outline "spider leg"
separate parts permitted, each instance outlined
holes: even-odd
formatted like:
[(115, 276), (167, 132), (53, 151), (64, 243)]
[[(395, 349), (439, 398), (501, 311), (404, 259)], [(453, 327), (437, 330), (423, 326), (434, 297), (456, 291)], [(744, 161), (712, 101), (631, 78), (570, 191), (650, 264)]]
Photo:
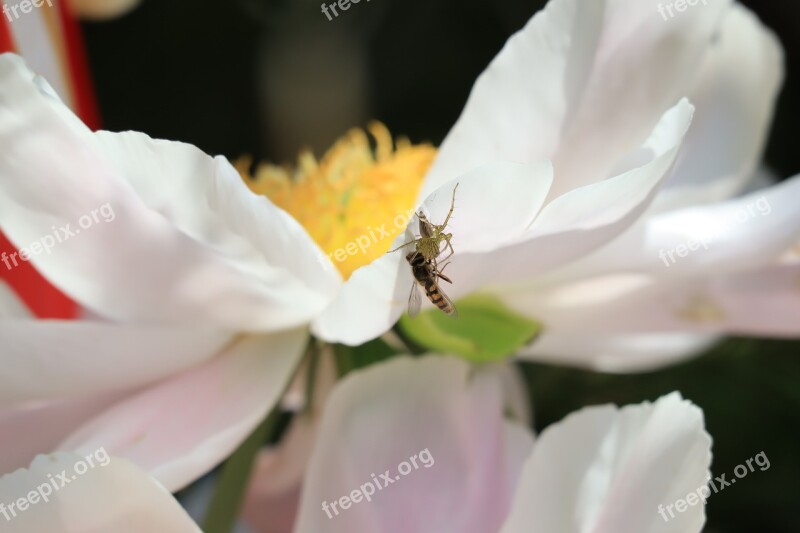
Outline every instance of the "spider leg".
[(452, 235), (449, 237), (447, 237), (443, 240), (446, 244), (444, 248), (445, 249), (449, 248), (450, 249), (450, 253), (447, 257), (442, 260), (445, 261), (450, 258), (454, 254), (454, 250), (452, 246), (451, 241)]
[(453, 190), (453, 193), (451, 202), (451, 206), (449, 212), (440, 228), (442, 230), (446, 227), (452, 214), (454, 210), (454, 203), (456, 191), (458, 187), (459, 183), (457, 183)]
[(436, 273), (438, 277), (439, 277), (450, 283), (452, 283), (452, 282), (448, 277), (443, 275), (443, 273), (445, 269), (450, 263), (451, 262), (447, 262), (439, 271), (438, 267)]
[(421, 238), (415, 239), (404, 244), (386, 253), (391, 253), (401, 249), (406, 246), (413, 244), (414, 244), (423, 240), (422, 236)]

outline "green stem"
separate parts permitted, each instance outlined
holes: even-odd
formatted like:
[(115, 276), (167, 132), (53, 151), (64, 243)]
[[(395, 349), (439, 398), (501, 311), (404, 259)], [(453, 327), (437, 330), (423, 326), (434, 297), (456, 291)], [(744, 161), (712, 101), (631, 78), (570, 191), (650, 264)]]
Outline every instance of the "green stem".
[(348, 346), (338, 344), (334, 346), (334, 351), (337, 368), (337, 374), (340, 379), (356, 367), (353, 358), (353, 350)]
[(218, 475), (214, 493), (207, 509), (202, 529), (206, 533), (228, 533), (233, 530), (242, 504), (243, 495), (248, 485), (256, 455), (263, 445), (274, 432), (280, 413), (280, 402), (236, 451), (225, 462)]
[(307, 354), (308, 360), (308, 367), (306, 375), (305, 406), (304, 411), (304, 415), (308, 416), (313, 412), (314, 390), (316, 383), (316, 378), (320, 355), (320, 347), (313, 340), (309, 345), (309, 350)]

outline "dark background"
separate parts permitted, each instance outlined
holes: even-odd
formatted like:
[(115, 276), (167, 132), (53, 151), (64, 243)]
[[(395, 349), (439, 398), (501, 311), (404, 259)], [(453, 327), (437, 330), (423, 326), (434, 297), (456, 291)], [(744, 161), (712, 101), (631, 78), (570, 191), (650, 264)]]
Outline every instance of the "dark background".
[[(384, 121), (394, 133), (408, 135), (412, 140), (439, 143), (459, 115), (474, 80), (507, 40), (544, 2), (468, 0), (364, 0), (331, 22), (320, 12), (320, 1), (262, 0), (145, 0), (138, 9), (118, 20), (84, 24), (84, 32), (105, 128), (114, 131), (134, 129), (154, 136), (193, 143), (209, 153), (237, 157), (245, 153), (277, 162), (290, 161), (301, 146), (311, 146), (318, 155), (349, 127), (362, 126), (372, 117)], [(677, 389), (704, 409), (708, 428), (714, 439), (714, 474), (731, 476), (734, 468), (763, 450), (771, 461), (770, 470), (754, 472), (709, 500), (707, 532), (800, 531), (800, 366), (798, 342), (737, 339), (727, 341), (701, 358), (659, 372), (624, 376), (598, 374), (534, 364), (522, 364), (531, 386), (538, 430), (589, 403), (637, 403)], [(784, 0), (743, 1), (777, 32), (786, 50), (787, 74), (767, 152), (767, 163), (783, 178), (800, 172), (800, 152), (796, 138), (800, 65), (800, 3)]]

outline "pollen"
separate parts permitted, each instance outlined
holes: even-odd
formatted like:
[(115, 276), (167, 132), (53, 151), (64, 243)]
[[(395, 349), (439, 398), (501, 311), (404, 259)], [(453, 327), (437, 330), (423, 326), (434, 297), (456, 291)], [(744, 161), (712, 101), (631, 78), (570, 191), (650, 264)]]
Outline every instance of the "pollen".
[(295, 167), (279, 166), (263, 163), (256, 168), (253, 176), (249, 174), (250, 162), (246, 157), (238, 161), (236, 166), (253, 192), (267, 197), (298, 220), (346, 279), (357, 269), (375, 260), (388, 251), (394, 238), (404, 230), (409, 220), (424, 177), (436, 154), (436, 149), (428, 144), (412, 145), (405, 137), (394, 141), (386, 126), (374, 121), (366, 130), (353, 129), (335, 143), (318, 161), (308, 149), (300, 153)]

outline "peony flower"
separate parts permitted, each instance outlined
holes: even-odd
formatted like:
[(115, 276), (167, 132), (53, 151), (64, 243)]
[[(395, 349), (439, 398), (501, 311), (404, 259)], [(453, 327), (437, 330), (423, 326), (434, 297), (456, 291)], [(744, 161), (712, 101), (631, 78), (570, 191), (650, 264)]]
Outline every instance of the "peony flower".
[[(773, 35), (743, 6), (715, 0), (668, 23), (658, 14), (656, 1), (624, 0), (600, 2), (553, 0), (509, 41), (476, 83), (462, 115), (445, 140), (421, 185), (418, 201), (430, 221), (441, 224), (449, 211), (452, 192), (458, 182), (454, 213), (448, 227), (455, 252), (446, 271), (453, 284), (443, 286), (454, 301), (472, 293), (491, 297), (517, 313), (542, 325), (543, 335), (522, 350), (524, 356), (609, 370), (651, 368), (700, 349), (724, 333), (776, 336), (798, 336), (796, 287), (800, 266), (784, 257), (800, 242), (800, 212), (793, 207), (800, 193), (800, 178), (769, 186), (757, 186), (754, 178), (782, 76), (781, 50)], [(387, 254), (353, 272), (334, 301), (312, 325), (313, 332), (325, 340), (357, 345), (387, 331), (404, 312), (412, 279), (403, 252)], [(757, 202), (771, 206), (769, 215), (752, 214), (745, 223), (734, 223), (742, 211), (752, 213)], [(394, 240), (392, 248), (415, 238), (416, 218), (405, 235)], [(676, 261), (662, 262), (668, 250)]]
[[(549, 427), (535, 439), (527, 428), (503, 417), (503, 382), (491, 367), (473, 367), (455, 358), (430, 356), (419, 359), (400, 358), (348, 376), (338, 385), (327, 404), (304, 484), (295, 532), (337, 531), (410, 532), (453, 532), (610, 531), (700, 531), (704, 520), (703, 506), (696, 506), (665, 523), (658, 512), (659, 504), (667, 505), (706, 484), (710, 459), (710, 437), (704, 432), (702, 412), (675, 393), (650, 403), (622, 408), (607, 406), (586, 408)], [(353, 491), (371, 492), (366, 483), (379, 484), (371, 497), (349, 505), (341, 497), (360, 499)], [(337, 502), (338, 513), (323, 509)]]
[[(319, 161), (306, 154), (293, 172), (269, 166), (248, 182), (222, 157), (213, 158), (186, 144), (152, 139), (140, 133), (90, 132), (15, 55), (0, 55), (0, 228), (18, 247), (30, 245), (31, 261), (45, 277), (98, 318), (81, 322), (33, 321), (15, 301), (0, 321), (5, 369), (0, 421), (3, 431), (30, 430), (0, 457), (7, 469), (26, 464), (34, 453), (59, 449), (83, 451), (103, 446), (143, 467), (172, 491), (185, 486), (229, 454), (277, 402), (299, 363), (310, 330), (324, 341), (356, 345), (386, 333), (404, 312), (413, 280), (403, 252), (384, 253), (413, 238), (419, 208), (435, 223), (445, 219), (457, 183), (455, 210), (448, 229), (453, 235), (450, 297), (485, 296), (544, 328), (544, 334), (522, 354), (615, 370), (657, 365), (697, 349), (725, 332), (796, 336), (796, 299), (790, 296), (798, 275), (798, 211), (789, 208), (800, 186), (798, 178), (745, 195), (759, 158), (781, 74), (779, 45), (745, 8), (719, 0), (665, 23), (651, 0), (554, 0), (509, 42), (476, 83), (463, 114), (439, 150), (393, 139), (382, 126), (371, 126), (375, 151), (364, 132), (353, 131)], [(659, 251), (701, 240), (707, 227), (715, 229), (716, 246), (664, 266)], [(730, 219), (764, 197), (771, 213), (736, 226)], [(97, 219), (106, 207), (114, 218)]]
[(0, 55), (0, 229), (18, 246), (26, 250), (25, 257), (3, 255), (1, 269), (12, 268), (28, 258), (45, 277), (98, 318), (79, 321), (35, 321), (7, 289), (2, 290), (0, 328), (2, 372), (0, 422), (3, 434), (18, 434), (18, 438), (4, 444), (0, 459), (2, 472), (28, 463), (34, 454), (60, 449), (81, 451), (102, 446), (143, 466), (172, 491), (187, 485), (229, 455), (278, 402), (308, 343), (308, 324), (329, 303), (340, 281), (315, 260), (320, 252), (299, 224), (285, 213), (249, 191), (233, 167), (224, 158), (211, 158), (190, 145), (154, 140), (140, 133), (91, 133), (15, 55)]

